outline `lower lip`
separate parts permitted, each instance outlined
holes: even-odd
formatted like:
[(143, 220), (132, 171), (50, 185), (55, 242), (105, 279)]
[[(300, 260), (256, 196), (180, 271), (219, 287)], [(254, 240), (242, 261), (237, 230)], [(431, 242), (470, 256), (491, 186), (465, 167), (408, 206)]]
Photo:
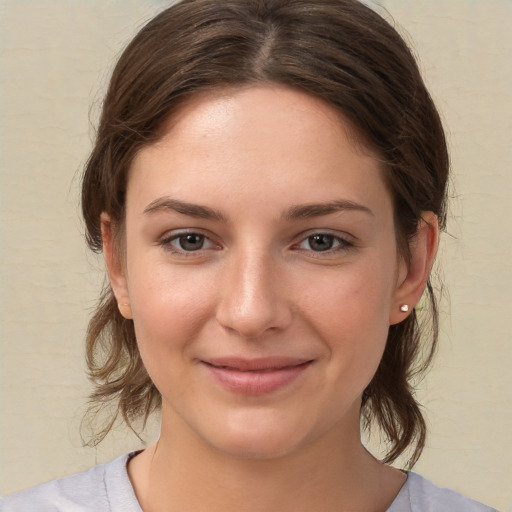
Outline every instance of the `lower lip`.
[(271, 371), (243, 371), (213, 366), (206, 363), (204, 365), (212, 376), (225, 388), (232, 392), (247, 395), (255, 396), (274, 392), (289, 385), (307, 370), (311, 363), (310, 361), (299, 365), (270, 370)]

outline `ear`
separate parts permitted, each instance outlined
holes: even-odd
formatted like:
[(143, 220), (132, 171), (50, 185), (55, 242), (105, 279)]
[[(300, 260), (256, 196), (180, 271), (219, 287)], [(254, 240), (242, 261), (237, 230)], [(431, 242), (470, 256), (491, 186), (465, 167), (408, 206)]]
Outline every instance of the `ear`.
[[(439, 236), (439, 225), (437, 216), (433, 212), (429, 211), (422, 213), (417, 232), (410, 244), (410, 259), (409, 263), (403, 261), (400, 265), (399, 275), (390, 313), (389, 321), (390, 325), (397, 324), (405, 319), (419, 301), (423, 293), (434, 261), (438, 246)], [(408, 305), (408, 311), (401, 310), (401, 306)]]
[(124, 265), (119, 250), (115, 246), (113, 238), (113, 224), (109, 215), (103, 212), (100, 217), (103, 246), (103, 252), (111, 286), (114, 294), (117, 301), (119, 310), (124, 318), (129, 319), (133, 318), (131, 310), (130, 301)]

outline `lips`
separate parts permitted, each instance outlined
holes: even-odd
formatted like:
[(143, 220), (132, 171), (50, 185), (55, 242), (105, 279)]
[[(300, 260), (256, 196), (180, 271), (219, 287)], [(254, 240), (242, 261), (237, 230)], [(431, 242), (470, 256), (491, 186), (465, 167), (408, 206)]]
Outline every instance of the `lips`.
[(202, 361), (202, 363), (213, 379), (224, 388), (235, 393), (249, 395), (261, 395), (277, 391), (288, 386), (303, 374), (311, 364), (312, 360), (286, 357), (276, 357), (252, 359), (230, 358), (215, 358)]

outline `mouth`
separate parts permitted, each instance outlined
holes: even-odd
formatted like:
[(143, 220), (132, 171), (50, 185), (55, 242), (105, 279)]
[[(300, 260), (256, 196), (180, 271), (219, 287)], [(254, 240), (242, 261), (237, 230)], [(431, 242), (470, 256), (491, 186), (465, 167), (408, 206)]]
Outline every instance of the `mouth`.
[(305, 372), (313, 362), (312, 360), (284, 357), (274, 357), (270, 358), (247, 359), (239, 358), (217, 358), (206, 360), (201, 362), (216, 382), (229, 391), (236, 393), (255, 396), (270, 393), (289, 386)]

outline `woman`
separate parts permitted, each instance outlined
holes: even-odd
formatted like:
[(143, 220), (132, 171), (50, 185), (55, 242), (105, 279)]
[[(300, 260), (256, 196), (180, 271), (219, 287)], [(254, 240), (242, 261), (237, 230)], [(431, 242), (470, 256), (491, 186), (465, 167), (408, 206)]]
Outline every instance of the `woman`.
[[(155, 445), (100, 467), (6, 498), (2, 510), (219, 510), (368, 511), (465, 510), (484, 511), (492, 509), (387, 465), (409, 450), (411, 468), (425, 444), (426, 427), (410, 381), (429, 364), (437, 339), (437, 312), (429, 276), (444, 221), (448, 157), (441, 122), (408, 48), (393, 28), (363, 4), (349, 0), (228, 1), (188, 0), (169, 8), (144, 27), (123, 53), (112, 76), (94, 148), (84, 174), (82, 204), (90, 247), (104, 253), (110, 281), (88, 329), (88, 361), (98, 404), (114, 401), (127, 424), (162, 407), (161, 436)], [(369, 454), (360, 442), (360, 425), (378, 425), (390, 443), (383, 463)], [(421, 333), (415, 308), (426, 289), (422, 313), (432, 324), (428, 333)], [(98, 434), (101, 440), (113, 423)]]

